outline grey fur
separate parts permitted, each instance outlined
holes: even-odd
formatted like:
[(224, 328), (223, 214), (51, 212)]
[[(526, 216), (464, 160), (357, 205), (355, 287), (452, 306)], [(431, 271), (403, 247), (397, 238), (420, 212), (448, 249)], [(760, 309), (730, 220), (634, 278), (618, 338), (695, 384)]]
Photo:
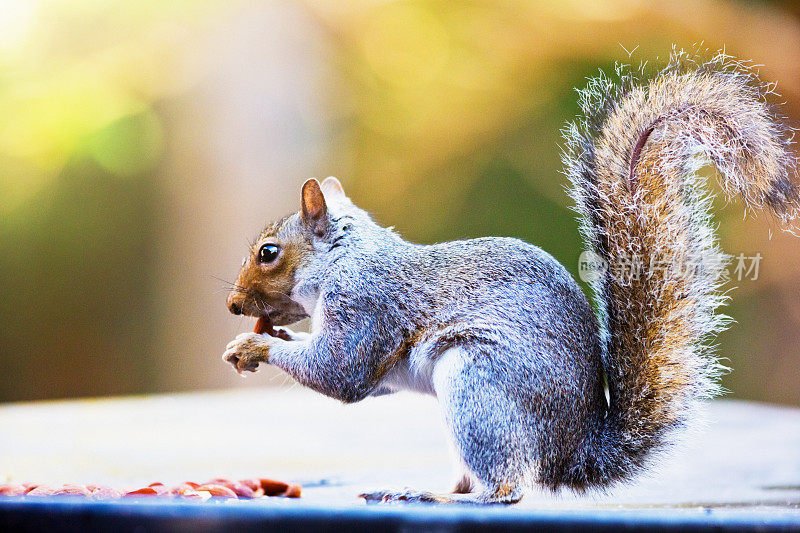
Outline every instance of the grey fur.
[[(322, 312), (320, 328), (309, 343), (273, 343), (268, 360), (288, 373), (304, 385), (345, 402), (358, 401), (373, 393), (407, 389), (439, 395), (457, 447), (468, 469), (490, 490), (502, 485), (524, 486), (536, 481), (544, 483), (566, 467), (561, 459), (572, 456), (585, 435), (599, 424), (605, 410), (596, 319), (582, 291), (564, 268), (544, 250), (512, 238), (486, 238), (425, 246), (408, 243), (390, 230), (376, 225), (365, 213), (348, 202), (330, 205), (332, 218), (346, 217), (352, 229), (340, 240), (341, 229), (334, 229), (318, 247), (321, 251), (300, 271), (295, 292), (303, 299), (320, 297)], [(434, 390), (431, 375), (440, 355), (457, 346), (471, 358), (448, 378), (443, 390)], [(375, 374), (389, 357), (402, 353), (382, 377)], [(286, 231), (296, 231), (301, 222), (298, 216), (287, 221)], [(334, 240), (341, 244), (333, 250), (325, 251)]]
[[(541, 249), (512, 238), (486, 238), (429, 245), (407, 243), (390, 229), (380, 227), (342, 195), (328, 197), (326, 230), (315, 236), (299, 213), (277, 223), (276, 236), (304, 235), (311, 251), (297, 270), (291, 297), (314, 319), (312, 336), (288, 340), (247, 333), (230, 344), (225, 359), (251, 369), (259, 360), (275, 364), (305, 386), (347, 403), (404, 389), (437, 395), (455, 448), (471, 479), (478, 481), (481, 493), (444, 498), (426, 493), (382, 491), (365, 495), (368, 500), (395, 499), (431, 501), (514, 502), (532, 485), (583, 490), (626, 479), (641, 469), (656, 450), (669, 443), (669, 433), (692, 417), (695, 402), (714, 393), (717, 365), (704, 343), (725, 321), (713, 312), (719, 304), (719, 264), (635, 284), (615, 277), (610, 270), (595, 286), (601, 316), (598, 321), (582, 291), (561, 264)], [(582, 99), (587, 119), (569, 128), (565, 160), (588, 246), (607, 259), (625, 251), (667, 251), (673, 260), (681, 253), (693, 257), (718, 251), (709, 221), (707, 199), (695, 174), (698, 149), (707, 152), (724, 174), (727, 189), (739, 191), (754, 206), (767, 205), (787, 221), (795, 215), (798, 194), (786, 132), (769, 112), (755, 78), (723, 59), (685, 71), (685, 58), (678, 57), (648, 85), (623, 72), (619, 86), (604, 77), (592, 83)], [(610, 407), (604, 395), (604, 369), (610, 386)]]

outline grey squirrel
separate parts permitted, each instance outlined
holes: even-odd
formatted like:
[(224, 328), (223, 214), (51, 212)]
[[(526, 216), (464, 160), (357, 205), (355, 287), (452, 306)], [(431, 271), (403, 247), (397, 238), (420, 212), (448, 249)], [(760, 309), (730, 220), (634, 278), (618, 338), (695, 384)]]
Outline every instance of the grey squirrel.
[(436, 396), (464, 472), (452, 495), (412, 491), (381, 491), (360, 495), (369, 501), (404, 501), (514, 503), (532, 486), (583, 491), (625, 481), (648, 465), (653, 454), (673, 442), (673, 432), (693, 418), (698, 401), (716, 394), (719, 366), (707, 341), (726, 324), (714, 311), (724, 300), (720, 292), (723, 261), (714, 236), (703, 179), (695, 172), (707, 161), (714, 162), (727, 195), (740, 194), (748, 207), (767, 207), (785, 223), (795, 219), (800, 198), (790, 133), (764, 99), (768, 90), (746, 67), (721, 55), (703, 64), (678, 54), (656, 75), (647, 81), (631, 70), (619, 69), (617, 80), (601, 75), (580, 94), (583, 118), (567, 127), (564, 159), (587, 248), (609, 265), (621, 258), (636, 256), (644, 263), (642, 276), (626, 275), (606, 267), (593, 283), (598, 315), (568, 271), (544, 250), (513, 238), (483, 238), (430, 245), (411, 244), (377, 223), (348, 199), (337, 179), (309, 180), (302, 187), (300, 211), (268, 225), (251, 248), (227, 302), (230, 312), (264, 318), (279, 327), (311, 316), (312, 334), (301, 334), (282, 328), (274, 334), (243, 333), (230, 343), (222, 357), (239, 371), (255, 371), (260, 362), (276, 365), (306, 387), (347, 403), (404, 389)]

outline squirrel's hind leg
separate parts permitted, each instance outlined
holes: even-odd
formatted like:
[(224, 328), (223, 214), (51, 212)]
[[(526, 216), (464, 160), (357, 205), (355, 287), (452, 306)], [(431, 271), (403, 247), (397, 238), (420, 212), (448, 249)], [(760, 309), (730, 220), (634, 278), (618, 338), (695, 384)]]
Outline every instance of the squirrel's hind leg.
[(513, 362), (503, 362), (502, 374), (503, 380), (498, 379), (498, 368), (491, 366), (493, 361), (503, 361), (503, 357), (497, 354), (485, 354), (486, 350), (499, 349), (491, 346), (469, 346), (463, 344), (447, 350), (439, 356), (432, 374), (432, 383), (452, 439), (454, 448), (464, 466), (478, 481), (483, 490), (459, 495), (467, 486), (460, 482), (454, 494), (438, 494), (411, 490), (393, 491), (379, 491), (361, 495), (368, 503), (387, 502), (416, 502), (450, 504), (509, 504), (518, 502), (523, 496), (524, 482), (530, 478), (533, 443), (528, 439), (534, 432), (530, 424), (531, 413), (524, 412), (520, 400), (509, 397), (507, 386), (517, 383), (520, 390), (530, 382), (530, 377), (522, 375), (513, 368)]

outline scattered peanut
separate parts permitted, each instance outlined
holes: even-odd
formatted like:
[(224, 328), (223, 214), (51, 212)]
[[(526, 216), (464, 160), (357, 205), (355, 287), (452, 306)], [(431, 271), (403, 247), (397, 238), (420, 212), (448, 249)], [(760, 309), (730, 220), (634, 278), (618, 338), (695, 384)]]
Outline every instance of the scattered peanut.
[(215, 478), (203, 484), (192, 482), (185, 482), (173, 487), (169, 487), (160, 482), (152, 483), (146, 487), (128, 491), (121, 491), (107, 486), (91, 484), (87, 485), (65, 484), (57, 488), (45, 484), (27, 483), (8, 483), (0, 486), (0, 497), (25, 496), (35, 497), (60, 496), (82, 497), (96, 499), (140, 498), (159, 497), (176, 497), (188, 499), (206, 500), (212, 498), (228, 498), (251, 499), (266, 496), (297, 498), (302, 494), (300, 485), (264, 478), (254, 478), (239, 480), (233, 480), (222, 478)]
[(217, 484), (205, 484), (207, 485), (202, 485), (196, 489), (198, 493), (199, 492), (208, 492), (212, 497), (233, 498), (237, 498), (237, 494), (232, 490), (228, 488), (223, 485)]
[(18, 496), (23, 495), (27, 493), (29, 489), (20, 484), (11, 483), (4, 485), (0, 486), (0, 496)]
[(288, 487), (289, 487), (288, 483), (283, 482), (265, 478), (260, 478), (259, 480), (261, 488), (262, 488), (267, 496), (273, 496), (280, 495), (287, 491)]

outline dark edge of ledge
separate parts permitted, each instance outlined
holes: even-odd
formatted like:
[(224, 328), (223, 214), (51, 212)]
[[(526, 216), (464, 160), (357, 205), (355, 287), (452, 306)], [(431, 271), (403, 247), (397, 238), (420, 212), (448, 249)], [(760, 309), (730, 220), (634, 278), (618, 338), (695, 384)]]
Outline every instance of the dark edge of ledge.
[(120, 501), (98, 502), (65, 498), (44, 498), (40, 499), (0, 498), (0, 531), (111, 531), (118, 533), (129, 531), (153, 531), (174, 532), (191, 530), (216, 531), (276, 531), (325, 532), (333, 530), (370, 532), (377, 531), (393, 532), (421, 529), (442, 532), (527, 531), (534, 527), (537, 531), (555, 532), (591, 529), (595, 531), (800, 531), (800, 511), (767, 509), (561, 510), (541, 510), (498, 507), (470, 507), (410, 505), (376, 506), (322, 506), (290, 501), (203, 503), (172, 501)]

